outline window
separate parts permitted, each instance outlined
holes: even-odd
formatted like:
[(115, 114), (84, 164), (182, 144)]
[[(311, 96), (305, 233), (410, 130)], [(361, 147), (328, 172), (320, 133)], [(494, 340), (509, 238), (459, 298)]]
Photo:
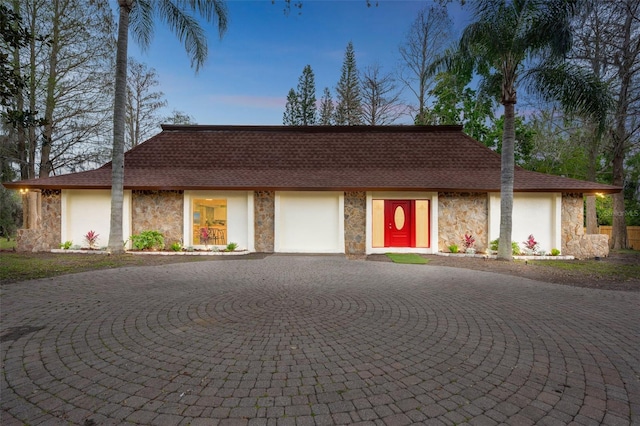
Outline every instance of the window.
[(227, 201), (224, 199), (193, 199), (192, 204), (192, 245), (227, 245)]

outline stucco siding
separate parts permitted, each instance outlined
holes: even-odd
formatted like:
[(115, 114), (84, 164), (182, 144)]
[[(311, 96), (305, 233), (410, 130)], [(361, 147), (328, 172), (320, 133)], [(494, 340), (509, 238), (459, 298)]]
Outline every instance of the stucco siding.
[[(88, 231), (93, 231), (99, 234), (97, 242), (97, 247), (106, 247), (108, 244), (110, 228), (110, 219), (111, 193), (107, 190), (62, 190), (62, 212), (61, 217), (62, 241), (71, 241), (75, 245), (83, 247), (89, 247), (84, 238)], [(126, 241), (131, 234), (131, 191), (125, 191), (123, 201), (123, 236)]]
[(338, 192), (277, 192), (275, 200), (275, 252), (339, 253), (344, 253), (344, 193)]
[[(560, 248), (561, 244), (561, 193), (514, 193), (512, 220), (512, 242), (516, 242), (522, 250), (529, 235), (533, 235), (535, 240), (539, 243), (538, 250), (549, 253), (554, 248)], [(500, 232), (500, 193), (489, 193), (489, 241), (499, 238)]]

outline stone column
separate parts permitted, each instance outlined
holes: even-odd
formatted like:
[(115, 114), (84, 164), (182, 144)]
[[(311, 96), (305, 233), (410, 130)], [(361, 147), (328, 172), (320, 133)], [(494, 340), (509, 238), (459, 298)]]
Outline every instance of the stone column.
[(61, 194), (60, 190), (32, 190), (23, 194), (22, 200), (23, 204), (23, 213), (24, 221), (22, 229), (18, 230), (17, 241), (17, 251), (31, 251), (35, 252), (40, 251), (45, 251), (55, 248), (59, 248), (61, 236)]
[(345, 192), (344, 197), (344, 226), (345, 254), (349, 257), (360, 257), (365, 255), (366, 251), (366, 192), (362, 191), (355, 191), (353, 192)]
[(275, 209), (275, 191), (254, 191), (254, 214), (255, 248), (256, 252), (271, 253), (274, 251), (274, 223)]
[(584, 234), (584, 227), (583, 195), (576, 193), (566, 193), (562, 195), (561, 218), (561, 254), (574, 256), (579, 259), (608, 256), (609, 252), (608, 236), (603, 234)]

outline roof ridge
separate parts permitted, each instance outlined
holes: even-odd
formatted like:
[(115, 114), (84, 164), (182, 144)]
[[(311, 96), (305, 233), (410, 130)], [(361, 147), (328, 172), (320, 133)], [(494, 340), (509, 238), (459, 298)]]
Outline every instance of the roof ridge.
[(307, 133), (359, 133), (363, 132), (392, 133), (400, 132), (405, 133), (409, 132), (416, 133), (431, 133), (440, 131), (449, 132), (462, 132), (463, 125), (426, 125), (422, 126), (410, 125), (399, 125), (377, 126), (364, 125), (350, 126), (339, 126), (321, 125), (299, 126), (271, 125), (185, 125), (161, 124), (162, 131), (183, 131), (193, 132), (222, 131), (237, 132), (241, 131), (252, 132)]

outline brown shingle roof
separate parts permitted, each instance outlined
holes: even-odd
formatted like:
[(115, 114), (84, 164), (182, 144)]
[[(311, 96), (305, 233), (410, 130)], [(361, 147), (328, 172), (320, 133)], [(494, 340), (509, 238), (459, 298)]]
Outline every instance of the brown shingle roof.
[[(353, 126), (349, 127), (325, 126), (295, 127), (273, 126), (165, 126), (163, 131), (125, 154), (125, 189), (324, 190), (418, 190), (441, 191), (500, 191), (500, 156), (463, 133), (460, 126)], [(612, 186), (531, 172), (516, 167), (514, 191), (591, 192), (614, 193), (621, 189)], [(14, 188), (106, 188), (111, 188), (111, 164), (107, 163), (98, 170), (5, 184)]]

